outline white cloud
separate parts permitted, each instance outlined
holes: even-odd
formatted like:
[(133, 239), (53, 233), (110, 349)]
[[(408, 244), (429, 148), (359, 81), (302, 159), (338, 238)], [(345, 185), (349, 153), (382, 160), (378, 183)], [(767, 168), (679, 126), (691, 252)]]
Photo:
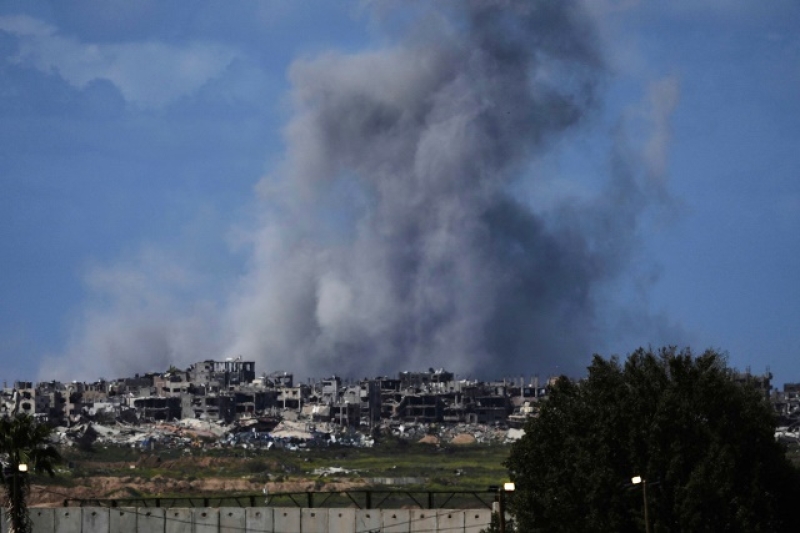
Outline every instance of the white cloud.
[(237, 56), (236, 51), (226, 46), (214, 43), (190, 42), (181, 46), (155, 41), (120, 43), (83, 43), (73, 38), (60, 35), (55, 27), (27, 16), (0, 17), (0, 30), (14, 35), (19, 39), (18, 54), (12, 59), (19, 63), (32, 66), (46, 73), (55, 72), (74, 87), (83, 88), (93, 80), (104, 79), (111, 81), (120, 91), (127, 101), (141, 107), (150, 108), (162, 107), (192, 93), (209, 81), (219, 77)]

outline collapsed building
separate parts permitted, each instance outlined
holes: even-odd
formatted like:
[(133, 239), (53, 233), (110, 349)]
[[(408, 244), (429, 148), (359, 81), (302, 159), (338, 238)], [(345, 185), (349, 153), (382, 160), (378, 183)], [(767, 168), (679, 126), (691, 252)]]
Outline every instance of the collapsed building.
[[(529, 417), (536, 416), (554, 383), (555, 377), (540, 382), (537, 376), (489, 382), (461, 379), (441, 368), (420, 372), (401, 372), (395, 377), (384, 376), (347, 381), (337, 375), (297, 384), (292, 373), (278, 372), (256, 376), (254, 362), (236, 358), (223, 361), (207, 360), (195, 363), (183, 370), (172, 367), (164, 373), (151, 373), (109, 381), (60, 383), (55, 381), (37, 383), (17, 381), (10, 387), (4, 386), (0, 395), (0, 415), (29, 414), (54, 425), (72, 426), (88, 422), (164, 423), (183, 420), (197, 420), (215, 424), (250, 423), (279, 420), (302, 420), (312, 424), (332, 424), (338, 427), (372, 429), (381, 426), (475, 425), (522, 428)], [(782, 393), (772, 393), (771, 374), (756, 376), (748, 373), (732, 372), (732, 379), (755, 386), (770, 398), (785, 426), (793, 428), (800, 433), (800, 384), (787, 384)]]
[(296, 384), (292, 373), (278, 372), (256, 376), (255, 363), (238, 358), (221, 361), (207, 360), (195, 363), (184, 370), (173, 367), (162, 373), (151, 373), (109, 381), (60, 383), (56, 381), (37, 383), (15, 382), (13, 387), (4, 386), (0, 399), (0, 416), (25, 413), (56, 425), (72, 425), (87, 421), (164, 422), (185, 419), (196, 419), (229, 424), (237, 420), (264, 417), (286, 417), (349, 427), (375, 427), (383, 420), (419, 424), (457, 423), (505, 424), (523, 398), (536, 399), (529, 391), (537, 389), (538, 378), (526, 385), (522, 379), (492, 383), (456, 379), (454, 374), (443, 369), (420, 372), (400, 372), (396, 378), (382, 377), (346, 380), (336, 376)]

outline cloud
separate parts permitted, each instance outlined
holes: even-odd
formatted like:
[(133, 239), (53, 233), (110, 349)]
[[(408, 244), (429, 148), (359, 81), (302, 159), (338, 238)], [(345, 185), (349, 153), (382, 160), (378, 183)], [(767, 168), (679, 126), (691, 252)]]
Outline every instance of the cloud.
[(160, 108), (194, 92), (208, 82), (220, 76), (237, 57), (236, 51), (224, 45), (200, 42), (192, 42), (179, 46), (157, 41), (118, 43), (85, 43), (59, 34), (56, 28), (27, 16), (0, 16), (0, 30), (16, 36), (18, 40), (18, 51), (12, 60), (20, 64), (32, 66), (46, 73), (55, 72), (72, 85), (82, 89), (94, 80), (103, 79), (111, 81), (128, 102), (144, 108)]
[(72, 319), (70, 338), (65, 353), (47, 357), (39, 372), (39, 379), (81, 380), (122, 377), (138, 372), (165, 370), (171, 364), (185, 367), (195, 361), (213, 357), (219, 350), (219, 330), (215, 327), (219, 310), (213, 300), (197, 297), (207, 288), (202, 277), (188, 270), (182, 261), (161, 250), (145, 246), (136, 256), (111, 266), (95, 265), (86, 272), (85, 281), (90, 297), (83, 310)]

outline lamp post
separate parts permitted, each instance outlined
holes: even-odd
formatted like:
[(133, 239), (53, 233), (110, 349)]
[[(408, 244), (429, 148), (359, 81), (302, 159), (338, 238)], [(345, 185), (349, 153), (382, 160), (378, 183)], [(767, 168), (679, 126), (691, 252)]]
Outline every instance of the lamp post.
[[(2, 472), (7, 482), (10, 476), (12, 483), (11, 502), (13, 507), (16, 507), (19, 501), (19, 493), (20, 487), (18, 479), (21, 474), (23, 475), (27, 473), (28, 469), (28, 465), (24, 463), (19, 463), (16, 468), (15, 468), (9, 464), (3, 467)], [(16, 528), (16, 519), (13, 519), (13, 527)]]
[(512, 482), (506, 482), (503, 486), (499, 491), (499, 523), (500, 533), (506, 533), (505, 501), (505, 493), (515, 491), (515, 484)]
[(644, 519), (645, 523), (645, 527), (646, 533), (650, 533), (649, 521), (648, 514), (648, 504), (646, 488), (647, 484), (646, 480), (639, 476), (634, 476), (630, 481), (635, 485), (642, 484), (643, 492)]
[[(20, 463), (19, 465), (18, 463), (18, 472), (23, 475), (27, 473), (28, 469), (28, 465), (24, 463)], [(15, 493), (18, 488), (19, 488), (17, 484), (18, 483), (17, 479), (18, 479), (19, 474), (15, 473)]]
[(28, 468), (27, 464), (23, 463), (19, 463), (17, 468), (18, 472), (14, 472), (14, 486), (15, 498), (19, 497), (18, 491), (20, 488), (18, 479), (20, 474), (23, 474), (27, 472)]

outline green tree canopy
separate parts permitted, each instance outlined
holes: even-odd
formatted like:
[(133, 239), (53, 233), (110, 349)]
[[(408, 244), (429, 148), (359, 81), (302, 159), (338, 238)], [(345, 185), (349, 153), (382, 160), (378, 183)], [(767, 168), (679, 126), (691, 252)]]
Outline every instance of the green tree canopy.
[(528, 420), (525, 436), (513, 446), (507, 465), (517, 489), (509, 506), (523, 532), (645, 531), (642, 487), (630, 484), (634, 475), (646, 479), (650, 531), (721, 532), (800, 531), (798, 524), (790, 519), (798, 492), (797, 473), (774, 436), (774, 414), (762, 392), (734, 381), (722, 355), (710, 350), (695, 358), (689, 349), (664, 348), (657, 351), (638, 349), (622, 365), (617, 358), (594, 357), (586, 379), (577, 383), (560, 377), (537, 418)]

